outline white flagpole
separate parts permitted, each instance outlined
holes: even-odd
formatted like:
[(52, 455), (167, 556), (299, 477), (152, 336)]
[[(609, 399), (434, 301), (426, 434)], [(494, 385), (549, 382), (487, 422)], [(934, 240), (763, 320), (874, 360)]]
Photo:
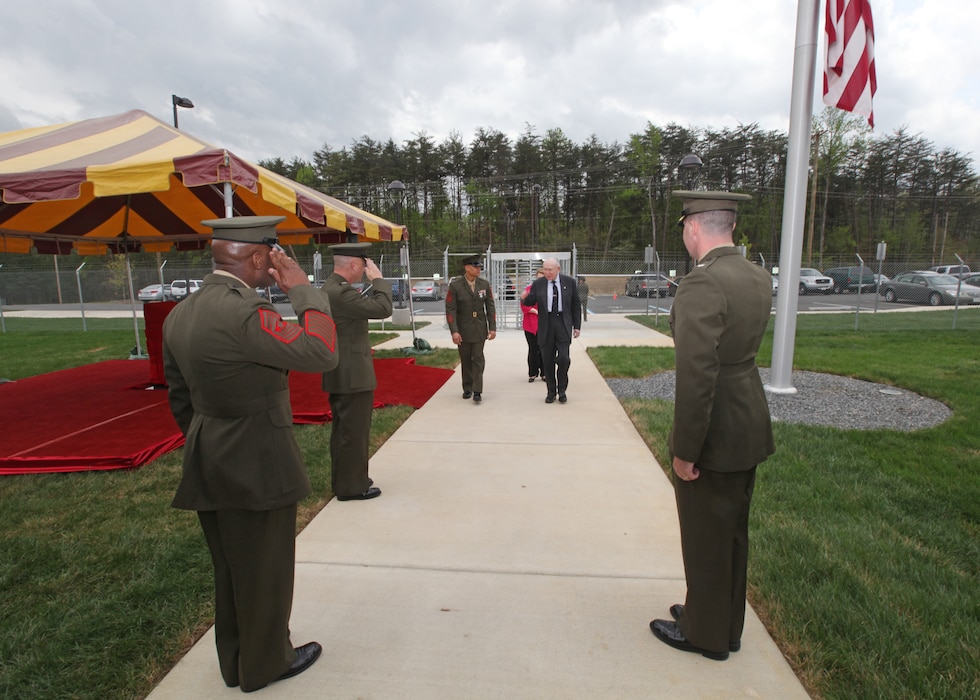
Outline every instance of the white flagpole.
[(780, 281), (777, 296), (770, 382), (765, 386), (768, 392), (783, 394), (795, 394), (796, 390), (792, 383), (792, 372), (805, 213), (815, 73), (819, 0), (799, 0), (796, 33), (787, 163), (779, 268)]

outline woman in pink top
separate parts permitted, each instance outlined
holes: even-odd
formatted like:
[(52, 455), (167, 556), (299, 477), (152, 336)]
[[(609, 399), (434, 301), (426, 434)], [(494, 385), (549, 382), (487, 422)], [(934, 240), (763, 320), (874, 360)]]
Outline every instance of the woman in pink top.
[[(536, 306), (525, 306), (522, 302), (521, 307), (523, 315), (522, 325), (528, 346), (528, 354), (527, 358), (528, 368), (528, 382), (534, 382), (537, 377), (544, 379), (542, 358), (536, 336), (538, 328), (538, 310)], [(540, 268), (535, 276), (540, 277), (545, 274)]]

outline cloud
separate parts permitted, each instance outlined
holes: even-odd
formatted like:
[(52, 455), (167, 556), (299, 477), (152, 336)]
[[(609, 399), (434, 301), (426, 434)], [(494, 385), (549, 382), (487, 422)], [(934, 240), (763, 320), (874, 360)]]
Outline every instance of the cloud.
[[(478, 3), (467, 0), (420, 0), (410, 3), (327, 0), (173, 0), (167, 3), (142, 3), (129, 0), (62, 0), (11, 5), (0, 28), (0, 88), (5, 96), (0, 122), (3, 131), (107, 115), (139, 107), (169, 122), (172, 93), (192, 98), (196, 108), (180, 111), (180, 127), (250, 159), (310, 157), (325, 144), (338, 149), (363, 136), (400, 142), (424, 132), (439, 140), (456, 131), (468, 142), (479, 127), (499, 129), (515, 139), (530, 123), (539, 134), (558, 126), (578, 144), (595, 134), (604, 142), (625, 141), (650, 123), (720, 128), (757, 122), (763, 129), (787, 131), (795, 45), (796, 3), (717, 0), (551, 0)], [(873, 0), (879, 90), (875, 103), (877, 134), (887, 134), (903, 126), (943, 147), (975, 155), (980, 151), (978, 86), (970, 71), (980, 57), (972, 30), (980, 19), (980, 6), (960, 3), (951, 22), (948, 4), (933, 0)], [(813, 110), (821, 112), (819, 64)], [(817, 63), (823, 59), (822, 16)]]

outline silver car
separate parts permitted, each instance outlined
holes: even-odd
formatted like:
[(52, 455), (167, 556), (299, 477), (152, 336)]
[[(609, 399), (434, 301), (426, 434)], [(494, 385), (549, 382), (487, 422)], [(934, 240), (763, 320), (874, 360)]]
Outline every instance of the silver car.
[(674, 296), (676, 285), (667, 275), (654, 273), (643, 273), (632, 276), (628, 279), (625, 286), (625, 296), (648, 297), (654, 296), (659, 297)]
[(812, 268), (801, 268), (800, 272), (799, 293), (801, 296), (810, 293), (817, 293), (830, 294), (834, 289), (834, 283), (833, 279), (822, 274), (819, 270)]
[[(932, 306), (949, 305), (959, 302), (961, 304), (980, 304), (980, 287), (963, 284), (956, 277), (930, 272), (915, 271), (902, 273), (886, 283), (880, 289), (880, 294), (890, 303), (905, 301), (917, 303), (927, 303)], [(957, 298), (957, 287), (959, 287), (959, 297)]]
[(169, 285), (153, 284), (139, 290), (138, 295), (139, 301), (144, 302), (164, 301), (170, 299)]

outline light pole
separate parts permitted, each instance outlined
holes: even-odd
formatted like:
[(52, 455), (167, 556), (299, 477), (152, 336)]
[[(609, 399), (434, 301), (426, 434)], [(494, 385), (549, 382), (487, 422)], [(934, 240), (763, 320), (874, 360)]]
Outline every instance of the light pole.
[(692, 153), (687, 155), (682, 158), (677, 169), (684, 184), (685, 189), (690, 190), (696, 189), (703, 162), (698, 156)]
[(536, 248), (539, 235), (539, 217), (540, 195), (542, 188), (541, 184), (534, 184), (532, 188), (533, 195), (532, 200), (532, 247)]
[[(700, 172), (704, 162), (696, 155), (692, 153), (687, 155), (682, 158), (678, 166), (678, 175), (684, 184), (685, 190), (692, 190), (697, 189)], [(690, 258), (685, 255), (685, 274), (690, 273)], [(682, 242), (682, 249), (684, 247)]]
[[(395, 216), (395, 223), (400, 226), (402, 225), (402, 205), (406, 186), (401, 180), (394, 180), (388, 186), (388, 193), (393, 203)], [(404, 299), (406, 291), (404, 288), (405, 283), (403, 278), (399, 292), (397, 303), (397, 308), (405, 308)], [(403, 242), (401, 266), (405, 265), (405, 258), (407, 258), (407, 242)]]
[(173, 118), (174, 127), (179, 129), (178, 122), (178, 107), (187, 108), (189, 109), (194, 108), (194, 104), (189, 98), (177, 96), (176, 94), (172, 94)]

